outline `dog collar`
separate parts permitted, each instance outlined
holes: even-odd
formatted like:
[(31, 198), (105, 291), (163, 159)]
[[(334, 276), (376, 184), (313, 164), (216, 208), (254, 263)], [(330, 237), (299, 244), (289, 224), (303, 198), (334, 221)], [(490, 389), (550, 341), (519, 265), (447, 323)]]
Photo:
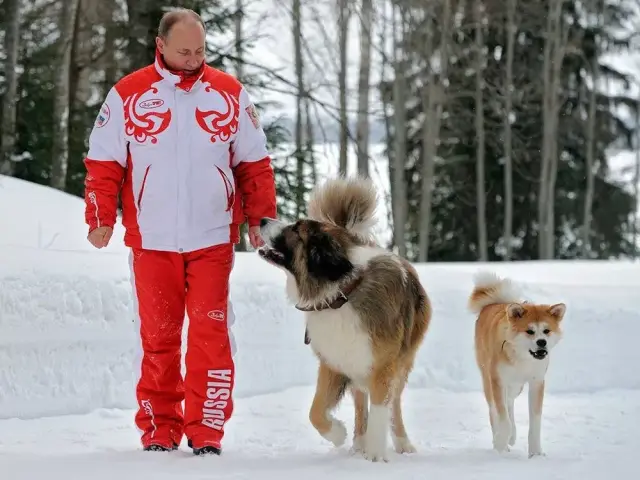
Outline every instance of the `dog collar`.
[(339, 290), (337, 297), (331, 301), (326, 300), (307, 307), (304, 307), (297, 304), (295, 306), (298, 310), (307, 312), (320, 311), (328, 309), (339, 309), (349, 300), (349, 296), (359, 285), (362, 282), (364, 275), (361, 273)]
[[(299, 310), (307, 312), (318, 311), (329, 309), (338, 309), (348, 302), (349, 298), (348, 296), (352, 293), (363, 280), (364, 275), (361, 273), (342, 288), (339, 291), (339, 296), (331, 302), (326, 301), (319, 304), (316, 304), (309, 307), (303, 307), (296, 304), (295, 307)], [(310, 338), (308, 334), (308, 329), (305, 328), (304, 343), (306, 345), (310, 344)]]

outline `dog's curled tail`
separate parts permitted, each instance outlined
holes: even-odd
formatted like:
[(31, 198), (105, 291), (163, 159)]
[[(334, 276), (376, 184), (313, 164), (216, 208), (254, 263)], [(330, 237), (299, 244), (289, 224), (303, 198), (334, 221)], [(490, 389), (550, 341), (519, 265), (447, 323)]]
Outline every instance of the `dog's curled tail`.
[(501, 279), (495, 273), (486, 271), (479, 271), (473, 276), (474, 286), (468, 301), (468, 307), (470, 311), (477, 314), (488, 305), (500, 303), (520, 303), (519, 292), (509, 279)]
[(328, 180), (313, 191), (309, 203), (308, 212), (311, 219), (318, 221), (327, 222), (344, 228), (356, 235), (368, 240), (373, 236), (373, 228), (376, 223), (375, 214), (378, 198), (377, 192), (372, 180), (366, 177), (358, 176), (348, 177), (340, 176)]

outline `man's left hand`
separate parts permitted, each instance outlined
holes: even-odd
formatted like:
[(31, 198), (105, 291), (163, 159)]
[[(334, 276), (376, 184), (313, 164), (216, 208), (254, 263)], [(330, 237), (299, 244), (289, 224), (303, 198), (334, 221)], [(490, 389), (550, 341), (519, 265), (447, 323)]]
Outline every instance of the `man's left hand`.
[(255, 249), (257, 249), (265, 244), (260, 234), (260, 226), (252, 226), (248, 228), (248, 233), (251, 246)]

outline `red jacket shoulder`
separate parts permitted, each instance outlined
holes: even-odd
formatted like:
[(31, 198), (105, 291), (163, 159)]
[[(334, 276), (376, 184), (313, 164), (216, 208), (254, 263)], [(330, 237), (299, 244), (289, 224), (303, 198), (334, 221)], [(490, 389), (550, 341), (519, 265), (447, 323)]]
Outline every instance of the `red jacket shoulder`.
[(124, 99), (133, 94), (147, 89), (154, 83), (161, 79), (161, 78), (153, 64), (151, 64), (128, 74), (122, 78), (115, 84), (115, 88), (122, 98)]
[(210, 66), (206, 64), (202, 80), (204, 83), (208, 83), (217, 90), (222, 90), (231, 94), (237, 97), (239, 96), (243, 86), (237, 78), (228, 73)]

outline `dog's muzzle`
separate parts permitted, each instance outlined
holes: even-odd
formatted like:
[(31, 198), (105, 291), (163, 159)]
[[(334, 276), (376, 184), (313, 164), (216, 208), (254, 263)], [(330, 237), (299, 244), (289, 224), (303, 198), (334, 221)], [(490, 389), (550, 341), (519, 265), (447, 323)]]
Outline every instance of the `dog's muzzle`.
[(276, 250), (266, 245), (258, 249), (258, 254), (264, 259), (274, 264), (278, 265), (282, 265), (284, 261), (284, 255)]
[(270, 246), (273, 246), (273, 242), (276, 237), (281, 233), (285, 226), (284, 222), (274, 219), (265, 217), (261, 219), (260, 224), (260, 234), (265, 243)]
[(529, 349), (529, 353), (533, 356), (532, 357), (536, 359), (541, 360), (547, 357), (548, 353), (548, 349), (538, 349), (534, 351), (530, 350)]

